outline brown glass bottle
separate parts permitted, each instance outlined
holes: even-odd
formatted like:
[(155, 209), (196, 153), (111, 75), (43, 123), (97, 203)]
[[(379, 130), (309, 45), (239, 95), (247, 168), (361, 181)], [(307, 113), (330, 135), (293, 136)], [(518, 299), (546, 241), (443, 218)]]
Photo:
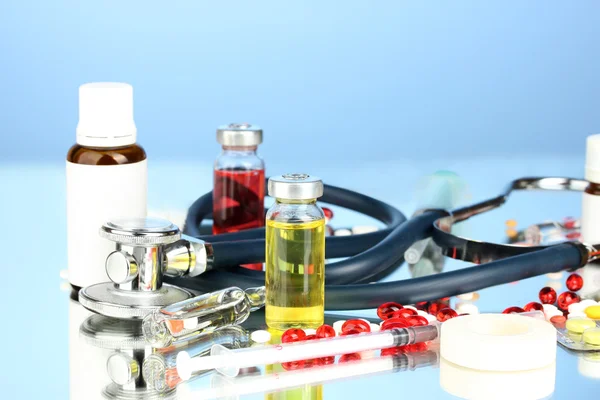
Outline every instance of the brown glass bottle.
[(75, 164), (92, 165), (122, 165), (136, 163), (146, 159), (146, 154), (144, 149), (138, 144), (134, 144), (127, 146), (107, 148), (93, 147), (88, 147), (75, 144), (69, 150), (67, 156), (67, 161)]

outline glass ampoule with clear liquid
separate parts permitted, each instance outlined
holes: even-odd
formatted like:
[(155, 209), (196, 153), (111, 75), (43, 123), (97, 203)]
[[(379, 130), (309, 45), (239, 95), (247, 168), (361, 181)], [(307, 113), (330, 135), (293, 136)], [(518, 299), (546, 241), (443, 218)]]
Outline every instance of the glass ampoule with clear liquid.
[(320, 179), (304, 174), (289, 174), (269, 179), (269, 194), (277, 199), (275, 203), (269, 210), (266, 219), (266, 323), (271, 329), (284, 330), (291, 328), (316, 328), (322, 325), (324, 320), (325, 241), (325, 215), (315, 200), (323, 194), (323, 185)]

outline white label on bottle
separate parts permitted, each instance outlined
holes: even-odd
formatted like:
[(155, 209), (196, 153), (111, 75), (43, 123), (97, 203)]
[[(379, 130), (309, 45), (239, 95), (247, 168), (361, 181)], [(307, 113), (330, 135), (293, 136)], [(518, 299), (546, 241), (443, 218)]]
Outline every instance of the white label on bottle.
[(102, 282), (108, 282), (109, 279), (105, 271), (105, 259), (115, 248), (115, 243), (100, 237), (98, 232), (101, 226), (111, 219), (123, 217), (145, 217), (147, 210), (147, 160), (138, 163), (112, 166), (96, 166), (76, 164), (67, 161), (66, 166), (67, 188), (67, 233), (69, 281), (74, 285), (83, 287)]
[(600, 196), (583, 193), (581, 221), (581, 241), (585, 243), (596, 244), (600, 243)]

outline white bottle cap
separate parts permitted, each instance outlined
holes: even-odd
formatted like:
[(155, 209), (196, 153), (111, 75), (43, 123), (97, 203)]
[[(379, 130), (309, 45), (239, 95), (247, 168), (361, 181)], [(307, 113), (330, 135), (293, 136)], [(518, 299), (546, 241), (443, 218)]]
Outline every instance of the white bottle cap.
[(600, 183), (600, 134), (595, 134), (587, 137), (586, 146), (586, 160), (585, 175), (585, 179), (591, 182)]
[(84, 146), (99, 147), (117, 147), (130, 145), (136, 143), (136, 128), (133, 117), (133, 89), (131, 85), (124, 83), (101, 82), (84, 84), (79, 89), (79, 122), (76, 130), (77, 136), (77, 143)]

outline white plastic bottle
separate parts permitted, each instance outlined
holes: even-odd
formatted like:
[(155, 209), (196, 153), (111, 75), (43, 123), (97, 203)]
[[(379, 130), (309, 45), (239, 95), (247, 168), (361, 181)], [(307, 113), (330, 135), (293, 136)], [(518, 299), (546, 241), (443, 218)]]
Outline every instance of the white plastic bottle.
[(145, 217), (147, 210), (147, 164), (145, 150), (136, 143), (136, 128), (133, 117), (133, 90), (131, 85), (123, 83), (88, 83), (79, 87), (79, 122), (77, 128), (77, 142), (68, 152), (66, 164), (67, 190), (67, 228), (69, 281), (74, 287), (81, 288), (92, 284), (109, 281), (104, 265), (106, 257), (114, 248), (114, 243), (99, 237), (98, 232), (102, 224), (111, 219), (121, 217)]
[[(581, 241), (592, 245), (596, 245), (600, 244), (600, 134), (588, 136), (586, 143), (586, 155), (585, 178), (589, 183), (583, 194), (581, 221)], [(596, 263), (586, 265), (582, 272), (582, 276), (584, 279), (584, 285), (578, 294), (585, 297), (594, 297), (600, 294), (600, 265)]]

